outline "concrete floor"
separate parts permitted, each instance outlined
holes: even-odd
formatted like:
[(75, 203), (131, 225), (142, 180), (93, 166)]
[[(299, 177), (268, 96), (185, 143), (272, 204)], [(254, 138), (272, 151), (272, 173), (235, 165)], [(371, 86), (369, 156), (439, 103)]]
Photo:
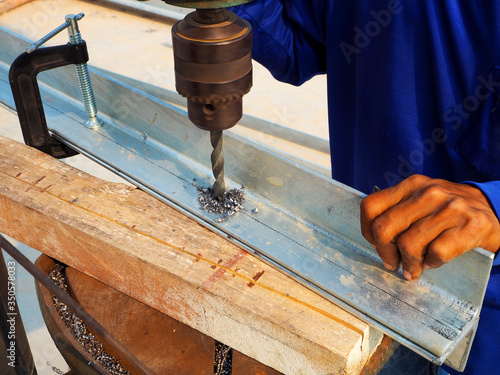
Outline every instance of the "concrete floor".
[[(36, 0), (0, 16), (0, 26), (33, 40), (37, 40), (63, 22), (65, 14), (84, 12), (86, 16), (80, 23), (81, 32), (89, 47), (91, 65), (175, 91), (170, 31), (173, 20), (117, 6), (108, 7), (108, 2), (101, 0), (88, 1), (74, 0)], [(299, 88), (277, 82), (262, 66), (254, 64), (254, 88), (244, 99), (244, 112), (260, 118), (327, 139), (326, 77), (317, 77)], [(18, 302), (39, 374), (46, 375), (65, 372), (68, 368), (53, 343), (44, 325), (34, 291), (34, 284), (30, 275), (19, 265), (16, 273)], [(329, 156), (306, 149), (242, 127), (235, 127), (234, 132), (263, 144), (269, 144), (312, 161), (325, 168), (329, 168)], [(0, 105), (0, 135), (23, 141), (17, 117), (13, 112)], [(66, 160), (69, 164), (103, 179), (111, 181), (123, 181), (118, 177), (80, 155)], [(33, 261), (41, 254), (12, 239), (14, 245)], [(47, 44), (51, 45), (66, 43), (67, 33), (62, 33)], [(152, 5), (163, 6), (161, 0), (151, 0)], [(121, 4), (135, 0), (119, 0)], [(11, 259), (4, 253), (7, 262)]]

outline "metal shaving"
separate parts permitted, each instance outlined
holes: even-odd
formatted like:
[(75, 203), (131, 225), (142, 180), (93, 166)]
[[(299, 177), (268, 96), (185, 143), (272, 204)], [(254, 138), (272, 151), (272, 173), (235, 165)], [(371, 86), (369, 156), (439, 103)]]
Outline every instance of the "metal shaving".
[[(83, 346), (96, 362), (100, 363), (110, 374), (117, 375), (130, 375), (130, 372), (124, 369), (119, 360), (107, 353), (104, 349), (101, 341), (88, 331), (86, 325), (82, 320), (72, 313), (70, 309), (56, 297), (52, 294), (52, 300), (57, 311), (62, 320), (80, 344)], [(54, 283), (62, 289), (69, 295), (64, 272), (65, 267), (58, 263), (53, 270), (48, 274)]]
[(214, 371), (214, 375), (232, 375), (232, 348), (216, 340), (215, 350)]
[(234, 189), (226, 191), (223, 196), (218, 198), (214, 197), (212, 187), (205, 188), (198, 186), (197, 188), (199, 196), (198, 200), (200, 204), (200, 209), (208, 211), (209, 213), (213, 213), (222, 216), (220, 216), (214, 220), (219, 223), (224, 221), (228, 217), (243, 209), (242, 203), (244, 202), (244, 193), (242, 190), (234, 188)]
[(46, 363), (47, 366), (51, 367), (52, 371), (57, 374), (60, 375), (64, 375), (67, 373), (62, 370), (54, 366), (51, 366), (51, 364), (48, 360)]

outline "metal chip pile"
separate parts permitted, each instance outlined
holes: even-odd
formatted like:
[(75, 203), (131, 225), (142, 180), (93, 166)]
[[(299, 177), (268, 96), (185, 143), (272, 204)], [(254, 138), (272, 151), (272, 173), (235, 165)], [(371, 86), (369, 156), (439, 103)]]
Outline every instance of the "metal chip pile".
[(244, 207), (241, 205), (244, 201), (244, 193), (242, 190), (234, 188), (234, 189), (226, 191), (222, 198), (215, 198), (213, 195), (213, 191), (212, 187), (205, 188), (198, 186), (197, 188), (199, 196), (198, 200), (200, 204), (200, 209), (205, 210), (211, 213), (222, 215), (214, 220), (216, 222), (221, 223), (228, 217), (233, 215)]
[(232, 375), (232, 348), (216, 340), (215, 350), (214, 371), (214, 375)]
[[(70, 310), (67, 305), (61, 302), (54, 296), (51, 297), (58, 313), (64, 323), (69, 329), (79, 343), (83, 346), (96, 362), (100, 363), (108, 372), (114, 375), (129, 375), (130, 373), (120, 364), (119, 360), (107, 353), (104, 349), (101, 341), (96, 338), (93, 334), (89, 332), (84, 322), (73, 313)], [(65, 266), (57, 264), (53, 270), (49, 274), (49, 278), (57, 285), (67, 293), (69, 292), (64, 273)]]

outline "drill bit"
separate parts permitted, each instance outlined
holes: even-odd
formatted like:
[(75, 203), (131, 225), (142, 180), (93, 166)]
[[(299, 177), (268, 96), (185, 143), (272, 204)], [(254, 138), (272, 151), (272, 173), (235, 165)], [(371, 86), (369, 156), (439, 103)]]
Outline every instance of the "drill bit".
[(215, 198), (222, 199), (226, 189), (224, 179), (224, 163), (223, 142), (222, 131), (210, 131), (210, 137), (211, 143), (214, 149), (211, 155), (212, 170), (216, 180), (213, 186), (213, 193)]

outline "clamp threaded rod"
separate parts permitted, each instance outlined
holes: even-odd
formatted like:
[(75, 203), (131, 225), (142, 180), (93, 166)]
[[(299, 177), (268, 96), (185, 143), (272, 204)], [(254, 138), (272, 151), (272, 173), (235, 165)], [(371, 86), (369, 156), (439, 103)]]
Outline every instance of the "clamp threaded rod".
[[(89, 119), (85, 124), (87, 127), (92, 128), (100, 126), (102, 123), (97, 116), (98, 113), (93, 90), (88, 69), (86, 62), (85, 64), (78, 64), (75, 66), (83, 102), (86, 113)], [(82, 43), (81, 33), (80, 33), (77, 22), (77, 16), (71, 14), (66, 16), (66, 21), (69, 25), (68, 30), (70, 44), (77, 45)]]

